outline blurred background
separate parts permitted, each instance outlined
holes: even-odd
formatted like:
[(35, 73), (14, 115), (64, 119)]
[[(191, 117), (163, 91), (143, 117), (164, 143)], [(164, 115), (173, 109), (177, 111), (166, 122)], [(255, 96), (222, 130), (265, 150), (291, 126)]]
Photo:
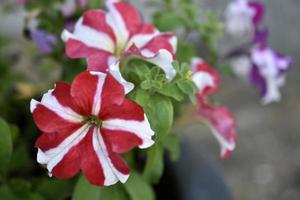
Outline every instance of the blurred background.
[[(231, 157), (225, 160), (219, 160), (218, 153), (218, 145), (208, 129), (201, 125), (192, 125), (182, 128), (182, 135), (192, 147), (196, 151), (212, 162), (224, 177), (225, 181), (233, 195), (234, 199), (241, 200), (300, 200), (300, 194), (300, 76), (300, 61), (298, 57), (300, 53), (300, 11), (300, 0), (273, 0), (265, 1), (267, 9), (267, 16), (265, 21), (268, 25), (270, 30), (270, 46), (293, 57), (292, 69), (288, 75), (286, 84), (282, 90), (283, 98), (281, 102), (265, 106), (261, 104), (256, 90), (245, 81), (244, 82), (237, 78), (224, 77), (222, 81), (222, 88), (218, 95), (220, 102), (230, 108), (237, 120), (239, 138), (236, 149)], [(39, 77), (39, 73), (44, 74), (48, 67), (37, 67), (40, 66), (51, 65), (45, 58), (33, 57), (31, 53), (35, 48), (31, 42), (24, 40), (22, 34), (23, 20), (25, 13), (21, 7), (3, 7), (5, 1), (0, 0), (0, 34), (8, 44), (4, 53), (13, 57), (11, 69), (21, 76), (17, 88), (23, 96), (31, 95), (31, 87), (27, 83), (30, 79), (31, 84), (35, 82), (42, 88), (47, 88), (60, 74), (59, 68), (54, 62), (51, 72), (46, 76)], [(215, 11), (221, 15), (229, 1), (221, 0), (199, 0), (204, 8), (208, 8)], [(139, 9), (145, 9), (145, 17), (152, 11), (144, 8), (149, 0), (133, 0)], [(226, 52), (231, 46), (231, 42), (227, 40), (219, 43), (220, 51)], [(35, 67), (30, 63), (35, 58)], [(33, 69), (38, 73), (31, 73)]]

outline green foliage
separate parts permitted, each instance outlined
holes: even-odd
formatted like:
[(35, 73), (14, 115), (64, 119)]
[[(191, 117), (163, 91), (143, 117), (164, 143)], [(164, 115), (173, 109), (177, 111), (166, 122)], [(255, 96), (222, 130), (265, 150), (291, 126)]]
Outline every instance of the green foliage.
[(26, 200), (44, 200), (44, 198), (38, 193), (32, 191), (32, 186), (30, 182), (26, 180), (22, 179), (11, 179), (8, 184), (4, 184), (0, 186), (0, 193), (1, 199), (10, 200), (21, 200), (19, 199)]
[(60, 180), (52, 178), (45, 177), (45, 178), (38, 180), (35, 190), (35, 192), (36, 192), (42, 195), (45, 199), (46, 200), (61, 200), (65, 199), (71, 195), (73, 189), (73, 185), (71, 181), (67, 180)]
[(165, 147), (168, 151), (170, 155), (171, 160), (175, 161), (179, 158), (180, 154), (180, 142), (178, 134), (172, 133), (170, 133), (170, 135), (169, 133), (165, 139), (164, 144), (165, 142)]
[(154, 200), (155, 198), (154, 192), (151, 186), (151, 185), (148, 184), (138, 172), (134, 171), (132, 171), (130, 176), (128, 180), (124, 186), (128, 194), (129, 194), (130, 200)]
[(183, 25), (183, 21), (182, 18), (175, 13), (171, 13), (173, 12), (169, 13), (156, 13), (154, 16), (154, 23), (159, 30), (163, 31), (167, 31), (174, 30), (178, 27)]
[(88, 8), (91, 9), (98, 9), (102, 7), (102, 0), (89, 0), (88, 3)]
[(4, 119), (0, 118), (0, 148), (0, 174), (1, 172), (3, 173), (6, 171), (11, 159), (12, 151), (13, 147), (12, 140), (11, 131), (8, 124), (7, 123)]
[(143, 175), (146, 180), (151, 183), (158, 183), (159, 180), (163, 173), (164, 165), (163, 161), (164, 151), (163, 147), (159, 144), (158, 143), (154, 145), (148, 150), (147, 151), (147, 159)]
[(92, 200), (125, 200), (129, 199), (128, 195), (123, 187), (123, 185), (119, 184), (107, 187), (99, 187), (91, 185), (85, 178), (84, 176), (81, 176), (78, 181), (76, 185), (73, 193), (72, 200), (81, 200), (85, 199)]
[[(222, 24), (214, 13), (207, 11), (202, 10), (198, 4), (193, 2), (189, 0), (168, 0), (157, 4), (153, 4), (157, 11), (155, 12), (153, 17), (155, 26), (164, 31), (177, 31), (179, 32), (178, 36), (181, 36), (177, 55), (180, 62), (189, 62), (191, 58), (197, 55), (194, 50), (198, 47), (195, 45), (195, 40), (191, 41), (188, 40), (188, 36), (192, 33), (196, 33), (199, 37), (198, 45), (200, 41), (205, 47), (206, 55), (201, 56), (213, 66), (219, 66), (218, 53), (216, 46), (216, 43), (223, 32), (223, 28)], [(184, 40), (184, 45), (180, 44)]]

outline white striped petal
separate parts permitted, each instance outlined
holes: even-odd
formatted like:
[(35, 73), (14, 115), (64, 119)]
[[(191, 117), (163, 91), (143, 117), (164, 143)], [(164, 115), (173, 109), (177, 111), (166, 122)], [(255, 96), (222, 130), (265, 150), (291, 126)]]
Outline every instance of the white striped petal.
[(146, 58), (144, 59), (154, 64), (161, 68), (165, 73), (168, 80), (172, 80), (176, 75), (176, 71), (174, 68), (172, 64), (173, 60), (173, 58), (172, 54), (168, 51), (164, 49), (159, 50), (157, 54), (155, 54), (152, 52), (148, 50), (145, 49), (141, 51), (142, 56)]
[(115, 130), (120, 130), (132, 133), (134, 134), (141, 139), (142, 139), (143, 143), (144, 144), (139, 145), (139, 148), (147, 148), (151, 146), (154, 142), (151, 137), (152, 135), (153, 137), (154, 133), (150, 126), (149, 122), (145, 114), (144, 116), (144, 120), (142, 121), (132, 120), (116, 119), (112, 119), (104, 121), (103, 121), (102, 125), (104, 129)]
[(46, 107), (54, 112), (59, 116), (64, 119), (70, 122), (79, 123), (82, 121), (82, 116), (77, 113), (70, 108), (65, 106), (61, 105), (54, 95), (52, 95), (53, 89), (52, 89), (43, 95), (41, 102), (35, 101), (37, 100), (32, 99), (30, 105), (31, 112), (33, 112), (36, 108), (37, 105), (40, 104)]
[(129, 174), (123, 174), (116, 169), (110, 159), (105, 142), (104, 141), (99, 129), (98, 128), (94, 128), (93, 137), (93, 147), (96, 153), (98, 159), (102, 167), (105, 179), (104, 181), (104, 185), (107, 186), (112, 185), (119, 181), (120, 180), (124, 184), (127, 180), (129, 176)]
[(108, 0), (106, 3), (106, 5), (109, 11), (106, 16), (106, 20), (107, 22), (110, 26), (112, 28), (117, 40), (117, 47), (115, 48), (124, 48), (129, 37), (129, 33), (126, 27), (126, 25), (121, 15), (117, 9), (115, 8), (113, 4), (116, 2), (120, 2), (118, 1), (112, 0)]
[(197, 72), (193, 74), (192, 79), (195, 84), (197, 87), (199, 91), (199, 93), (202, 93), (203, 89), (207, 87), (213, 87), (214, 85), (214, 81), (213, 77), (208, 73), (203, 71), (201, 72)]
[(60, 144), (58, 146), (48, 150), (44, 152), (40, 149), (38, 149), (37, 160), (38, 163), (42, 164), (46, 164), (47, 166), (48, 171), (51, 173), (54, 167), (60, 162), (61, 162), (65, 155), (69, 152), (71, 148), (79, 144), (84, 138), (87, 134), (89, 129), (89, 126), (90, 125), (86, 124), (84, 125), (69, 136)]
[(136, 47), (141, 48), (143, 47), (150, 42), (153, 38), (159, 34), (159, 31), (156, 30), (154, 33), (148, 34), (137, 34), (132, 37), (128, 43), (127, 46), (126, 50), (132, 46), (132, 44), (135, 44)]
[(222, 158), (226, 153), (228, 151), (232, 151), (234, 150), (236, 145), (234, 139), (233, 139), (230, 141), (229, 141), (225, 139), (221, 136), (222, 134), (218, 132), (218, 131), (211, 123), (207, 122), (208, 127), (210, 128), (213, 134), (219, 143), (220, 145), (221, 151), (220, 153)]
[(62, 33), (62, 40), (66, 42), (67, 40), (71, 38), (79, 41), (85, 44), (86, 46), (95, 48), (101, 50), (107, 51), (108, 52), (113, 53), (115, 49), (115, 44), (113, 40), (106, 33), (102, 32), (100, 32), (87, 26), (82, 24), (84, 18), (80, 18), (76, 24), (75, 29), (73, 33), (68, 32), (70, 31), (64, 30)]
[(102, 96), (101, 98), (104, 83), (106, 76), (106, 74), (99, 72), (89, 72), (93, 75), (98, 76), (98, 80), (97, 87), (94, 98), (93, 102), (92, 115), (98, 116), (97, 115), (99, 114), (101, 106), (101, 100)]
[(113, 63), (113, 64), (109, 66), (109, 71), (114, 78), (121, 84), (122, 84), (125, 90), (125, 94), (127, 94), (134, 89), (134, 84), (125, 80), (122, 76), (121, 72), (120, 74), (119, 62), (117, 62)]

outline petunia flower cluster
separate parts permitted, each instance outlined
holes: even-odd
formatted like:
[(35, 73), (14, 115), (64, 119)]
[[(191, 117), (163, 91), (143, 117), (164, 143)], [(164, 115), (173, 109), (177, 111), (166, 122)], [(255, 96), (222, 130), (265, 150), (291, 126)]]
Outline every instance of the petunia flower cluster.
[(198, 105), (198, 113), (201, 118), (208, 126), (213, 134), (220, 144), (221, 150), (220, 154), (221, 158), (225, 158), (230, 156), (236, 145), (237, 135), (236, 126), (236, 122), (233, 116), (230, 111), (226, 107), (222, 106), (218, 106), (212, 105), (209, 101), (209, 96), (215, 93), (220, 87), (220, 75), (215, 69), (208, 65), (205, 61), (200, 58), (193, 58), (191, 62), (192, 68), (192, 79), (196, 85), (198, 89), (197, 95)]
[(238, 47), (226, 56), (229, 60), (233, 70), (237, 75), (248, 78), (253, 85), (259, 89), (260, 94), (262, 97), (262, 103), (267, 104), (280, 101), (281, 97), (279, 89), (284, 85), (286, 74), (293, 60), (288, 56), (284, 56), (278, 53), (270, 47), (268, 45), (269, 32), (267, 27), (262, 24), (265, 13), (265, 5), (260, 1), (235, 0), (229, 4), (225, 12), (226, 18), (225, 26), (228, 33), (234, 37), (247, 35), (242, 46)]
[[(154, 77), (158, 80), (151, 80), (158, 90), (168, 85), (167, 90), (159, 94), (169, 94), (174, 91), (177, 95), (193, 93), (195, 87), (199, 89), (196, 95), (198, 101), (199, 115), (211, 129), (221, 146), (221, 157), (224, 158), (230, 155), (234, 148), (237, 136), (235, 120), (227, 108), (222, 106), (216, 106), (210, 103), (209, 97), (217, 91), (220, 86), (219, 73), (199, 58), (192, 60), (192, 70), (187, 72), (182, 69), (184, 76), (177, 74), (180, 69), (173, 66), (176, 59), (177, 38), (173, 33), (159, 32), (154, 26), (143, 22), (139, 13), (131, 4), (116, 0), (107, 0), (106, 4), (107, 10), (94, 9), (86, 11), (76, 23), (73, 31), (65, 29), (61, 35), (64, 42), (66, 55), (73, 59), (85, 59), (87, 64), (87, 70), (78, 74), (70, 84), (58, 81), (53, 89), (44, 94), (41, 101), (32, 100), (30, 106), (33, 118), (37, 126), (42, 132), (34, 145), (38, 148), (37, 161), (46, 167), (50, 175), (63, 179), (73, 177), (81, 171), (90, 183), (99, 186), (109, 186), (119, 182), (126, 183), (131, 170), (122, 155), (137, 147), (143, 149), (152, 146), (155, 142), (153, 127), (148, 118), (144, 108), (129, 98), (129, 92), (139, 87), (125, 79), (120, 68), (126, 68), (130, 58), (139, 59), (157, 70), (149, 70), (150, 75), (145, 72), (145, 76)], [(44, 41), (39, 36), (37, 41), (42, 41), (44, 47), (51, 47), (51, 40)], [(151, 94), (156, 91), (150, 87)], [(169, 111), (173, 113), (171, 106)]]

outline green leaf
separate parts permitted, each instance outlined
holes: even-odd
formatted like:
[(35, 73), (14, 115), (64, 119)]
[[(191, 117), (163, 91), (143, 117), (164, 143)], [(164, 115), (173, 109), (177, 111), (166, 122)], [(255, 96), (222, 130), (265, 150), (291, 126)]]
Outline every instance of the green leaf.
[(72, 195), (72, 200), (81, 200), (85, 199), (92, 200), (100, 200), (100, 187), (97, 187), (90, 184), (89, 183), (85, 178), (83, 175), (79, 178), (79, 179), (74, 189), (73, 196)]
[(164, 155), (163, 148), (158, 144), (156, 144), (151, 147), (151, 148), (147, 150), (147, 159), (143, 175), (145, 178), (147, 180), (152, 183), (157, 183), (162, 175), (163, 173), (164, 166), (163, 159), (163, 153)]
[(195, 87), (195, 86), (192, 81), (188, 80), (181, 80), (177, 82), (178, 87), (179, 87), (182, 92), (188, 95), (194, 94), (197, 90)]
[(147, 106), (148, 105), (150, 96), (148, 92), (147, 91), (142, 89), (138, 87), (136, 87), (135, 90), (134, 90), (130, 93), (129, 93), (128, 97), (130, 98), (140, 105), (145, 109)]
[(162, 31), (169, 31), (173, 30), (182, 25), (183, 22), (182, 21), (181, 17), (176, 14), (176, 13), (171, 12), (167, 13), (166, 12), (162, 13), (157, 13), (154, 17), (154, 23), (157, 28)]
[[(151, 185), (148, 184), (138, 172), (134, 171), (132, 171), (128, 180), (124, 186), (130, 197), (130, 200), (155, 200), (155, 195)], [(124, 199), (120, 199), (118, 200), (122, 200)]]
[(31, 189), (32, 187), (30, 182), (24, 179), (14, 179), (10, 180), (10, 187), (13, 192), (17, 197), (18, 195), (18, 199), (27, 200), (44, 200), (44, 198), (38, 193), (31, 191)]
[(20, 200), (14, 193), (9, 186), (5, 185), (1, 185), (0, 188), (0, 195), (1, 199), (8, 200)]
[(162, 89), (158, 90), (157, 92), (163, 95), (173, 98), (178, 101), (182, 101), (184, 99), (184, 95), (183, 93), (174, 82), (169, 82), (165, 84), (164, 84)]
[(173, 105), (171, 100), (167, 97), (162, 96), (162, 95), (155, 94), (151, 96), (150, 97), (145, 107), (144, 105), (144, 109), (149, 120), (152, 128), (155, 132), (155, 136), (157, 141), (161, 139), (163, 139), (164, 136), (168, 134), (171, 128), (173, 121)]
[(11, 124), (10, 126), (12, 139), (13, 142), (16, 142), (19, 138), (20, 133), (19, 132), (19, 128), (15, 125)]
[(0, 158), (0, 172), (4, 172), (6, 171), (11, 159), (12, 152), (13, 148), (12, 139), (10, 128), (8, 124), (3, 120), (5, 119), (0, 118)]
[(11, 161), (9, 166), (9, 170), (10, 172), (17, 171), (21, 168), (24, 170), (29, 168), (31, 164), (31, 160), (32, 161), (28, 152), (28, 148), (26, 148), (26, 144), (24, 143), (17, 143), (15, 148), (12, 154)]
[(44, 178), (40, 181), (39, 181), (37, 186), (35, 190), (37, 192), (44, 196), (47, 200), (59, 200), (66, 199), (72, 192), (73, 187), (71, 182), (70, 181), (54, 179), (52, 178)]
[(141, 83), (141, 88), (145, 90), (151, 89), (152, 85), (151, 81), (150, 80), (146, 80)]
[(178, 44), (178, 48), (177, 48), (178, 50), (176, 56), (177, 54), (177, 59), (181, 62), (190, 62), (192, 58), (196, 55), (196, 50), (194, 45), (189, 43), (179, 42)]
[(121, 184), (117, 184), (112, 186), (106, 187), (99, 187), (92, 185), (88, 182), (84, 176), (81, 176), (78, 181), (76, 185), (73, 193), (72, 200), (81, 200), (85, 199), (90, 200), (129, 200), (128, 196)]
[(180, 142), (178, 134), (173, 133), (169, 133), (171, 134), (168, 134), (164, 141), (165, 148), (169, 151), (171, 160), (175, 161), (179, 158), (180, 154)]
[(88, 8), (91, 9), (100, 9), (102, 4), (102, 0), (89, 0), (88, 3)]
[(149, 92), (137, 87), (134, 91), (135, 92), (130, 93), (129, 97), (143, 107), (144, 110), (147, 116), (150, 123), (152, 129), (154, 130), (156, 139), (157, 141), (163, 138), (170, 131), (173, 121), (173, 105), (171, 100), (167, 97), (154, 93), (153, 95), (149, 94)]

